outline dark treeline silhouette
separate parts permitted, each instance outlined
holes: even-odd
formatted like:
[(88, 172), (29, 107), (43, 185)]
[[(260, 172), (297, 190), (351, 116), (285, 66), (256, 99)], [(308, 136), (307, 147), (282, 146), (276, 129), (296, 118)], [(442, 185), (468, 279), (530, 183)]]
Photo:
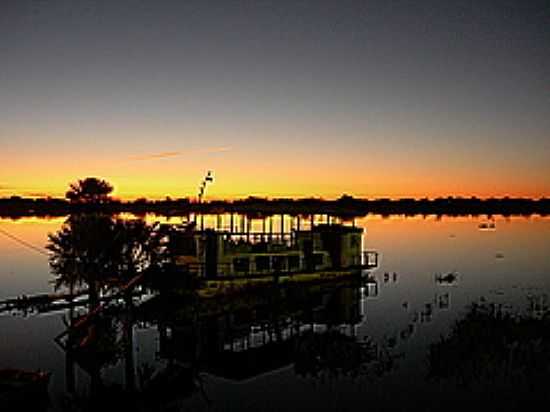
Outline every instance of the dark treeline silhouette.
[(188, 198), (153, 200), (142, 198), (131, 201), (124, 201), (110, 198), (97, 203), (75, 202), (59, 198), (27, 198), (14, 196), (0, 199), (0, 217), (16, 218), (28, 216), (57, 217), (75, 213), (89, 212), (118, 213), (132, 213), (138, 215), (149, 213), (164, 215), (181, 215), (189, 213), (240, 213), (249, 215), (266, 216), (283, 213), (293, 215), (327, 214), (349, 218), (364, 216), (368, 214), (393, 215), (447, 215), (451, 216), (468, 215), (531, 215), (536, 214), (545, 216), (550, 214), (550, 199), (546, 198), (537, 199), (519, 198), (492, 198), (486, 199), (453, 197), (430, 199), (379, 199), (369, 200), (343, 196), (336, 200), (326, 200), (319, 198), (291, 199), (272, 199), (251, 197), (237, 200), (216, 200), (198, 203)]
[(163, 215), (181, 215), (191, 213), (237, 213), (260, 217), (277, 214), (303, 215), (322, 214), (351, 218), (373, 214), (390, 215), (394, 214), (405, 215), (529, 215), (535, 214), (546, 215), (550, 214), (550, 198), (535, 199), (510, 197), (482, 199), (476, 198), (451, 197), (431, 199), (425, 198), (421, 199), (405, 198), (393, 200), (386, 198), (370, 200), (344, 195), (336, 200), (327, 200), (320, 198), (308, 198), (296, 199), (286, 198), (270, 199), (251, 196), (245, 199), (233, 200), (194, 201), (189, 198), (154, 200), (142, 198), (131, 201), (124, 201), (110, 197), (113, 187), (110, 183), (95, 177), (89, 177), (70, 184), (64, 199), (56, 198), (26, 198), (15, 196), (0, 199), (0, 216), (16, 218), (26, 216), (52, 217), (85, 212), (98, 212), (114, 214), (127, 212), (137, 215), (152, 213)]

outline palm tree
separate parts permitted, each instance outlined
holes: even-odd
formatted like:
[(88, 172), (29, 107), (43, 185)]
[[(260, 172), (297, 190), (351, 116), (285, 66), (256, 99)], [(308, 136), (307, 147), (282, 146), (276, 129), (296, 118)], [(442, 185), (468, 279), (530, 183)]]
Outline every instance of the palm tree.
[(161, 236), (154, 227), (141, 220), (119, 220), (103, 214), (89, 214), (71, 215), (59, 231), (49, 235), (49, 241), (46, 247), (51, 253), (49, 261), (51, 270), (55, 277), (55, 288), (68, 287), (72, 289), (76, 286), (86, 285), (89, 289), (90, 302), (93, 307), (98, 302), (98, 288), (109, 283), (119, 286), (124, 284), (134, 277), (153, 267), (159, 267), (164, 261), (164, 249), (161, 244)]
[(57, 233), (48, 235), (49, 241), (46, 247), (51, 253), (49, 261), (52, 273), (56, 276), (55, 283), (56, 290), (64, 286), (72, 289), (77, 286), (87, 285), (89, 289), (90, 305), (95, 306), (98, 300), (98, 283), (105, 279), (108, 273), (113, 273), (113, 266), (110, 254), (111, 249), (110, 242), (113, 237), (113, 221), (109, 216), (98, 214), (88, 214), (84, 215), (71, 215)]

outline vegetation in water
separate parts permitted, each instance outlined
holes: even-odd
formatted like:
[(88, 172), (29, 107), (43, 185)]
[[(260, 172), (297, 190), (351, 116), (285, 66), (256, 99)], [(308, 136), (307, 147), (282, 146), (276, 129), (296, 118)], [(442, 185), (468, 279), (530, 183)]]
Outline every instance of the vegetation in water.
[(495, 305), (486, 303), (472, 304), (465, 316), (456, 322), (449, 335), (440, 339), (440, 341), (431, 345), (428, 356), (428, 380), (448, 380), (467, 387), (483, 385), (506, 386), (531, 390), (543, 389), (550, 374), (550, 313), (535, 314), (515, 314), (504, 312)]

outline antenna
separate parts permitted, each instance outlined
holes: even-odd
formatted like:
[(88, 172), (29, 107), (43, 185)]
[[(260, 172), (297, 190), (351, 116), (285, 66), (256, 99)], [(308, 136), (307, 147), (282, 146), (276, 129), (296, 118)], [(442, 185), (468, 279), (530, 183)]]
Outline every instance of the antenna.
[(214, 179), (213, 176), (213, 172), (210, 170), (208, 170), (207, 173), (201, 183), (201, 185), (199, 188), (198, 199), (198, 203), (201, 203), (204, 195), (207, 183), (212, 183)]

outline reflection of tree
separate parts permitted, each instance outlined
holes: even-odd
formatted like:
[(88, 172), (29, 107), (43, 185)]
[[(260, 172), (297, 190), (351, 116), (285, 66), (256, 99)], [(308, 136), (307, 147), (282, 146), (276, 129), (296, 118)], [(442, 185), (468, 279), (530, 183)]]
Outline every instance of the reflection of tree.
[(71, 338), (75, 344), (73, 350), (79, 365), (89, 372), (115, 364), (120, 360), (124, 353), (124, 338), (122, 334), (122, 325), (113, 314), (105, 312), (94, 319), (93, 327), (74, 331)]
[(295, 372), (300, 375), (318, 378), (336, 378), (340, 376), (359, 377), (378, 377), (394, 369), (396, 355), (392, 355), (387, 349), (381, 349), (368, 338), (361, 342), (354, 336), (349, 336), (336, 330), (328, 330), (327, 332), (319, 333), (310, 332), (300, 336), (296, 346), (295, 355)]
[(198, 392), (207, 403), (210, 402), (204, 390), (202, 378), (194, 364), (184, 365), (177, 362), (170, 362), (163, 368), (156, 370), (146, 364), (142, 365), (139, 370), (140, 389), (141, 389), (140, 395), (144, 402), (151, 408), (155, 405), (162, 405), (165, 409), (177, 408), (178, 403), (192, 396)]
[(531, 386), (545, 382), (550, 371), (550, 318), (548, 314), (539, 318), (528, 317), (495, 311), (495, 307), (488, 304), (473, 304), (464, 318), (456, 322), (449, 336), (435, 344), (431, 345), (428, 358), (429, 366), (428, 379), (449, 379), (463, 385), (469, 385), (475, 383), (491, 383), (510, 384), (527, 383)]

